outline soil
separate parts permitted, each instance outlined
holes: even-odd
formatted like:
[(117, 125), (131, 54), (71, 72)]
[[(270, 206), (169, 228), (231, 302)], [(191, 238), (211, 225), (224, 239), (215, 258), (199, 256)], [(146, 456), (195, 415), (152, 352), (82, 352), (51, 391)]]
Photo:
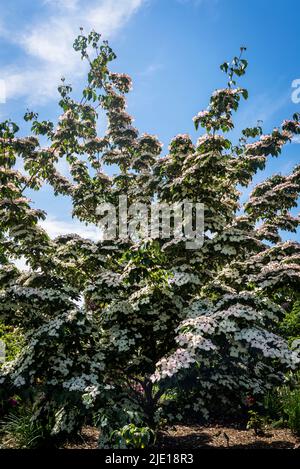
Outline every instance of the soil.
[[(175, 425), (159, 433), (157, 441), (154, 450), (166, 448), (173, 450), (187, 450), (220, 448), (241, 449), (291, 449), (300, 448), (300, 438), (296, 437), (289, 429), (275, 429), (270, 427), (266, 428), (262, 434), (258, 435), (252, 430), (248, 430), (221, 425), (207, 426), (191, 425), (187, 426), (181, 425)], [(83, 427), (80, 441), (67, 443), (63, 448), (72, 449), (97, 449), (97, 443), (99, 431), (93, 427)]]

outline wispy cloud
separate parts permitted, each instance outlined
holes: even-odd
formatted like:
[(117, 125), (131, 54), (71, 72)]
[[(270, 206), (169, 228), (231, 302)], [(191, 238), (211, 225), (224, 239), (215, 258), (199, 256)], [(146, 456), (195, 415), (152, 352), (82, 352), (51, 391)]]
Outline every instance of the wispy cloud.
[[(58, 236), (66, 235), (71, 233), (80, 235), (82, 238), (89, 239), (96, 242), (101, 239), (101, 230), (94, 225), (90, 224), (86, 225), (75, 220), (70, 222), (65, 221), (61, 220), (54, 216), (48, 216), (46, 220), (42, 221), (40, 224), (45, 230), (52, 240)], [(22, 257), (13, 261), (17, 268), (23, 271), (27, 271), (31, 269), (27, 263), (26, 258), (22, 256)]]
[[(274, 95), (264, 93), (253, 97), (250, 96), (249, 101), (246, 102), (239, 111), (237, 122), (238, 129), (241, 129), (245, 127), (250, 126), (256, 125), (256, 122), (259, 120), (263, 121), (263, 124), (267, 124), (274, 116), (277, 112), (289, 103), (290, 96), (285, 92), (275, 99), (274, 100)], [(281, 123), (279, 121), (278, 125)]]
[(73, 81), (79, 78), (84, 70), (79, 57), (72, 48), (72, 44), (81, 26), (87, 31), (94, 29), (102, 33), (104, 38), (110, 38), (118, 32), (122, 27), (141, 6), (144, 0), (43, 0), (43, 15), (37, 20), (32, 20), (32, 24), (24, 24), (24, 28), (22, 33), (5, 28), (0, 28), (0, 34), (8, 44), (13, 42), (25, 53), (26, 63), (24, 68), (24, 55), (22, 65), (9, 66), (1, 70), (2, 77), (6, 82), (7, 99), (14, 97), (25, 96), (30, 104), (43, 103), (56, 96), (58, 83), (62, 76), (70, 76)]
[(143, 70), (139, 73), (140, 77), (148, 77), (153, 75), (164, 68), (164, 65), (161, 63), (154, 63), (150, 64)]
[(43, 0), (43, 4), (48, 5), (54, 6), (57, 8), (64, 8), (68, 9), (73, 10), (77, 7), (78, 7), (79, 0)]
[(212, 5), (216, 4), (220, 1), (218, 0), (175, 0), (179, 3), (182, 4), (189, 4), (194, 6), (197, 7), (201, 5), (206, 3), (206, 4), (210, 3), (208, 4)]
[(292, 143), (299, 144), (300, 144), (300, 135), (297, 135), (292, 138)]
[(46, 220), (42, 221), (40, 224), (45, 230), (51, 238), (55, 238), (55, 237), (68, 234), (73, 233), (80, 235), (81, 237), (90, 239), (94, 241), (99, 241), (101, 238), (101, 230), (94, 225), (90, 224), (86, 225), (76, 220), (70, 222), (58, 219), (56, 216), (49, 215)]

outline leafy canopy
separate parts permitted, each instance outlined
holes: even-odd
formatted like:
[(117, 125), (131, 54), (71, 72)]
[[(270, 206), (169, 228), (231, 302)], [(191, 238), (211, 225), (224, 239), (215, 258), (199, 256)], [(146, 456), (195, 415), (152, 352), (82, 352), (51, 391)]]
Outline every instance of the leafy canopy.
[[(82, 30), (73, 46), (89, 64), (86, 86), (79, 101), (73, 97), (71, 85), (63, 78), (58, 90), (61, 113), (58, 122), (39, 120), (38, 114), (28, 110), (24, 118), (31, 123), (31, 136), (18, 137), (19, 127), (9, 120), (0, 124), (0, 288), (1, 320), (9, 326), (22, 328), (26, 342), (16, 359), (2, 367), (0, 377), (3, 394), (17, 393), (32, 396), (37, 408), (36, 419), (53, 418), (53, 434), (73, 431), (93, 408), (103, 430), (101, 445), (109, 444), (111, 434), (124, 436), (120, 428), (144, 428), (145, 423), (152, 425), (163, 415), (170, 419), (168, 392), (185, 389), (187, 399), (176, 413), (183, 414), (188, 407), (207, 417), (216, 404), (226, 407), (243, 405), (249, 395), (259, 396), (283, 379), (283, 372), (299, 365), (299, 350), (290, 348), (280, 334), (277, 322), (284, 316), (283, 303), (296, 299), (300, 281), (300, 243), (282, 240), (281, 232), (296, 232), (300, 219), (291, 215), (291, 209), (297, 206), (300, 188), (300, 165), (289, 175), (274, 175), (256, 186), (245, 203), (241, 202), (239, 186), (248, 187), (256, 173), (264, 168), (268, 158), (279, 156), (284, 145), (300, 132), (299, 113), (268, 134), (263, 135), (262, 124), (244, 129), (238, 143), (231, 143), (229, 132), (234, 128), (234, 113), (249, 94), (236, 83), (246, 72), (245, 47), (241, 48), (241, 54), (220, 67), (227, 77), (227, 87), (213, 92), (207, 109), (194, 116), (195, 128), (203, 131), (195, 144), (187, 134), (177, 135), (170, 143), (167, 154), (162, 156), (162, 145), (155, 136), (139, 133), (126, 109), (126, 95), (131, 88), (130, 76), (110, 71), (110, 64), (116, 57), (109, 44), (93, 31), (86, 36)], [(95, 242), (70, 233), (52, 240), (39, 223), (47, 215), (33, 206), (27, 195), (28, 189), (39, 190), (46, 182), (52, 186), (55, 196), (68, 196), (72, 203), (72, 215), (82, 221), (97, 224), (101, 218), (96, 209), (101, 202), (117, 204), (119, 195), (127, 195), (128, 203), (179, 202), (187, 198), (205, 204), (205, 239), (202, 247), (191, 252), (180, 239), (120, 239)], [(22, 256), (26, 259), (30, 271), (20, 271), (13, 262)], [(97, 122), (106, 116), (107, 129), (104, 135), (98, 135)], [(68, 163), (69, 177), (60, 174), (57, 163), (63, 160)], [(105, 170), (111, 164), (119, 170), (110, 177)], [(24, 171), (16, 170), (16, 162), (23, 159)], [(189, 397), (194, 395), (193, 406)]]

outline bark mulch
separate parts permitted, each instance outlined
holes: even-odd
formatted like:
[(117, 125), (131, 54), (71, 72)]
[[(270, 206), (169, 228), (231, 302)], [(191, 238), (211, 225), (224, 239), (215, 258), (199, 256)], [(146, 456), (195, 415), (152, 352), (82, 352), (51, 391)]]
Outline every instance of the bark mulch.
[[(300, 448), (300, 439), (294, 435), (287, 429), (276, 429), (269, 427), (260, 435), (255, 435), (254, 431), (220, 425), (208, 426), (191, 425), (187, 426), (181, 425), (175, 425), (159, 433), (157, 441), (154, 449), (159, 450), (164, 449), (186, 451), (184, 450), (209, 449), (217, 448), (222, 449), (226, 448), (235, 449), (296, 449)], [(63, 448), (70, 449), (97, 449), (97, 443), (99, 431), (93, 427), (85, 427), (82, 432), (81, 439), (74, 443), (67, 443)]]
[(219, 425), (205, 427), (196, 425), (183, 426), (185, 425), (177, 425), (162, 432), (157, 443), (160, 448), (178, 449), (183, 450), (220, 448), (241, 449), (293, 449), (299, 446), (300, 440), (292, 434), (290, 430), (286, 429), (280, 429), (266, 428), (263, 433), (258, 436), (253, 430), (248, 430)]

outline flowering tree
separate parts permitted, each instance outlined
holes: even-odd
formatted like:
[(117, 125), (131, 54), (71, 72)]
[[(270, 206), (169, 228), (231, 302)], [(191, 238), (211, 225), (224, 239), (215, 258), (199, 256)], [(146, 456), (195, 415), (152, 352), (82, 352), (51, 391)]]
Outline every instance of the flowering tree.
[[(125, 94), (131, 89), (131, 80), (127, 75), (110, 72), (109, 65), (116, 55), (95, 31), (86, 36), (82, 32), (73, 45), (89, 65), (87, 84), (79, 101), (72, 98), (72, 88), (63, 80), (59, 88), (61, 115), (57, 124), (39, 120), (37, 113), (27, 112), (24, 120), (32, 122), (32, 136), (20, 138), (17, 125), (8, 120), (0, 125), (1, 198), (0, 205), (1, 314), (6, 324), (23, 328), (26, 344), (17, 358), (2, 367), (0, 378), (3, 394), (31, 395), (35, 406), (35, 418), (51, 420), (53, 434), (73, 431), (93, 408), (102, 429), (101, 445), (112, 445), (111, 431), (130, 423), (155, 425), (159, 418), (161, 404), (167, 407), (166, 390), (189, 386), (195, 395), (194, 409), (207, 417), (218, 395), (218, 407), (244, 402), (249, 395), (259, 396), (281, 380), (285, 371), (299, 365), (299, 350), (290, 348), (278, 332), (277, 322), (284, 316), (283, 303), (297, 299), (300, 281), (300, 245), (296, 242), (283, 242), (279, 236), (282, 231), (296, 231), (300, 220), (290, 214), (290, 210), (297, 205), (300, 188), (300, 166), (289, 176), (275, 175), (256, 186), (245, 205), (240, 203), (239, 185), (247, 187), (258, 170), (264, 169), (267, 158), (279, 155), (283, 145), (300, 132), (299, 114), (268, 135), (262, 135), (261, 126), (245, 129), (236, 146), (225, 135), (234, 128), (233, 116), (242, 98), (247, 99), (247, 90), (237, 87), (236, 79), (245, 73), (247, 62), (240, 56), (221, 66), (228, 78), (227, 88), (214, 91), (207, 109), (194, 118), (196, 129), (203, 128), (204, 132), (195, 145), (188, 135), (178, 135), (171, 141), (168, 154), (161, 158), (162, 145), (155, 136), (139, 134), (126, 110)], [(55, 196), (68, 196), (72, 202), (73, 216), (84, 222), (98, 224), (102, 218), (97, 209), (102, 202), (118, 205), (119, 196), (126, 195), (129, 203), (150, 203), (155, 200), (168, 204), (188, 199), (203, 202), (205, 209), (204, 245), (193, 250), (187, 250), (183, 239), (144, 238), (138, 240), (120, 236), (113, 240), (92, 241), (73, 234), (51, 239), (38, 223), (46, 214), (34, 208), (26, 195), (26, 189), (38, 190), (46, 182), (52, 185)], [(108, 129), (103, 137), (97, 135), (97, 121), (106, 115)], [(71, 177), (62, 176), (56, 167), (61, 158), (67, 161)], [(27, 260), (29, 271), (21, 272), (13, 260), (22, 256)], [(108, 176), (105, 171), (107, 165), (116, 165), (118, 169), (116, 176)], [(16, 158), (23, 158), (25, 173), (15, 169)], [(43, 148), (40, 140), (48, 142)]]

